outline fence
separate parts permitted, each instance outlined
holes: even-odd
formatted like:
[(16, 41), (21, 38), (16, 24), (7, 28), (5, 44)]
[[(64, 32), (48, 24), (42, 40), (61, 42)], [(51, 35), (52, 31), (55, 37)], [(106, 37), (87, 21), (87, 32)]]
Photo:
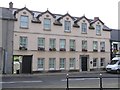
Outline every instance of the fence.
[[(120, 78), (120, 75), (117, 76), (119, 77), (108, 76), (104, 77), (106, 76), (103, 77), (101, 73), (98, 77), (97, 76), (95, 77), (87, 77), (73, 76), (69, 76), (67, 73), (66, 77), (67, 81), (67, 88), (65, 89), (70, 90), (120, 90), (120, 86), (117, 87), (119, 88), (103, 88), (103, 78), (108, 78), (106, 79), (113, 78)], [(69, 88), (69, 81), (70, 77), (72, 79), (77, 78), (99, 78), (99, 82), (100, 86), (99, 84), (100, 87), (96, 88)], [(119, 85), (119, 80), (118, 83)]]

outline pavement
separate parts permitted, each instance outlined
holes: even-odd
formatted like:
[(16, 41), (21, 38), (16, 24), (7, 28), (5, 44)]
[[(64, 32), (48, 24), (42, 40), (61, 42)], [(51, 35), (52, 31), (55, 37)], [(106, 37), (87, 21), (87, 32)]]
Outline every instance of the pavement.
[(16, 77), (21, 76), (35, 76), (46, 75), (44, 76), (49, 75), (65, 75), (70, 74), (68, 75), (75, 74), (102, 74), (107, 72), (105, 71), (101, 70), (103, 71), (89, 71), (75, 72), (44, 72), (40, 73), (26, 74), (2, 74), (2, 77), (6, 77), (13, 76), (13, 77), (18, 76)]

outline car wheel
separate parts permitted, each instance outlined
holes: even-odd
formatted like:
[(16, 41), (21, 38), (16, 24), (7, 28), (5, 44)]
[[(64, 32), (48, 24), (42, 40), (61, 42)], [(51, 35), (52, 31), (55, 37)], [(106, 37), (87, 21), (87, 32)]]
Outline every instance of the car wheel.
[(120, 70), (115, 71), (117, 72), (118, 75), (120, 72)]

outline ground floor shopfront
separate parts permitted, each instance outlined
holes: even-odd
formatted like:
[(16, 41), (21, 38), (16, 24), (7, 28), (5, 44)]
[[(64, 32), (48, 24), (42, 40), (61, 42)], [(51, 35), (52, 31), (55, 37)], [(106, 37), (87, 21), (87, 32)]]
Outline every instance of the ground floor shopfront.
[[(14, 58), (13, 62), (13, 70), (15, 74), (16, 72), (16, 70), (19, 69), (20, 73), (29, 73), (40, 72), (57, 71), (82, 71), (99, 70), (105, 68), (105, 67), (110, 61), (110, 53), (108, 52), (83, 52), (71, 51), (73, 52), (61, 51), (57, 52), (57, 51), (26, 51), (15, 51), (14, 53), (14, 57), (19, 57), (18, 59)], [(17, 64), (15, 63), (18, 62)]]

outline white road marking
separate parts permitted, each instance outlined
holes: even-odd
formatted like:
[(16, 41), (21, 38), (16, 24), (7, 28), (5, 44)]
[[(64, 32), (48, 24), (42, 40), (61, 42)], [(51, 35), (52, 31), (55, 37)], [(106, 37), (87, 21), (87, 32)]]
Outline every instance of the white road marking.
[(10, 84), (15, 83), (35, 83), (44, 82), (42, 81), (14, 81), (12, 82), (0, 82), (1, 83), (5, 84), (4, 83), (8, 84), (12, 83)]
[[(69, 79), (69, 81), (75, 81), (84, 80), (84, 78), (80, 78), (82, 79)], [(67, 79), (63, 79), (60, 81), (67, 81)]]
[(101, 78), (99, 78), (86, 78), (86, 80), (97, 80)]
[(4, 83), (2, 84), (7, 83), (16, 83), (14, 82), (0, 82), (0, 84)]
[[(80, 78), (78, 79), (69, 79), (69, 81), (79, 81), (82, 80), (80, 81), (85, 80), (98, 80), (100, 78)], [(63, 79), (60, 81), (67, 81), (67, 79)]]

